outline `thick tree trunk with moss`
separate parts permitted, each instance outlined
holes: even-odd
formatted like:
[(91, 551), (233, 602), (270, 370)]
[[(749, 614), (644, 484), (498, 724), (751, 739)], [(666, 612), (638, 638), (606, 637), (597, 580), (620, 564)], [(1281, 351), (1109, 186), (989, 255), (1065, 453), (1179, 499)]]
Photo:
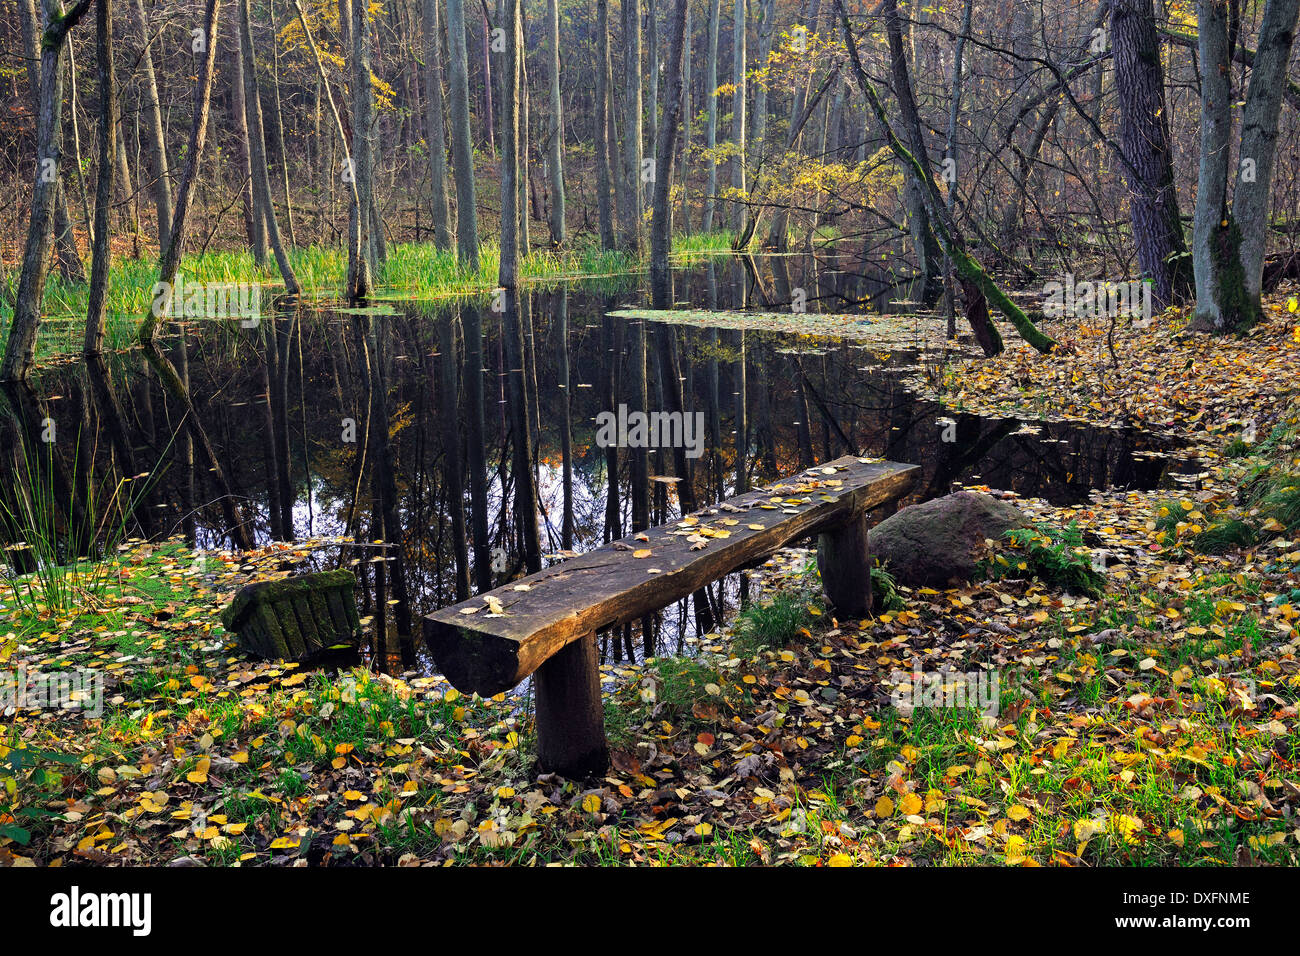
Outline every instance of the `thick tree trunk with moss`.
[[(1286, 71), (1300, 9), (1300, 0), (1269, 0), (1262, 16), (1258, 47), (1252, 61), (1251, 76), (1242, 113), (1238, 170), (1230, 176), (1231, 98), (1230, 63), (1232, 55), (1228, 11), (1216, 0), (1200, 0), (1198, 7), (1198, 44), (1202, 78), (1201, 146), (1193, 241), (1193, 259), (1197, 300), (1193, 329), (1218, 332), (1246, 331), (1260, 320), (1264, 257), (1268, 228), (1268, 207), (1282, 96), (1286, 88)], [(1233, 184), (1229, 210), (1229, 181)]]
[(899, 14), (895, 0), (885, 0), (883, 11), (890, 54), (891, 75), (903, 122), (904, 140), (908, 149), (926, 172), (920, 177), (905, 165), (904, 172), (904, 195), (922, 299), (929, 301), (934, 291), (931, 279), (942, 272), (942, 256), (931, 225), (926, 194), (930, 163), (923, 130), (915, 100)]
[[(968, 252), (955, 224), (948, 215), (932, 176), (911, 153), (893, 130), (875, 88), (863, 66), (843, 0), (835, 0), (836, 11), (840, 20), (853, 75), (886, 137), (892, 152), (917, 178), (925, 187), (926, 208), (936, 240), (953, 263), (959, 277), (973, 284), (1013, 325), (1022, 338), (1040, 352), (1049, 352), (1056, 347), (1055, 341), (1040, 330), (1022, 310), (1012, 302), (975, 258)], [(990, 355), (1001, 350), (1001, 339), (988, 338), (996, 350), (984, 349)], [(996, 332), (991, 324), (981, 333)]]

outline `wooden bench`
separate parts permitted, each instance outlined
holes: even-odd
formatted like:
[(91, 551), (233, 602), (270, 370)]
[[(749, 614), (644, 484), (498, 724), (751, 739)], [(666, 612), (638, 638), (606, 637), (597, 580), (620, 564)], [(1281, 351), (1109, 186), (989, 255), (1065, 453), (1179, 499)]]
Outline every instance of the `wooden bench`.
[(828, 601), (842, 614), (859, 615), (869, 611), (871, 594), (866, 512), (903, 496), (921, 469), (917, 466), (846, 457), (694, 513), (674, 524), (657, 527), (562, 562), (461, 603), (438, 610), (424, 619), (425, 638), (440, 670), (457, 690), (489, 696), (504, 692), (534, 673), (539, 768), (573, 777), (603, 772), (608, 765), (595, 633), (638, 619), (689, 595), (729, 573), (761, 563), (781, 547), (818, 534), (818, 564)]

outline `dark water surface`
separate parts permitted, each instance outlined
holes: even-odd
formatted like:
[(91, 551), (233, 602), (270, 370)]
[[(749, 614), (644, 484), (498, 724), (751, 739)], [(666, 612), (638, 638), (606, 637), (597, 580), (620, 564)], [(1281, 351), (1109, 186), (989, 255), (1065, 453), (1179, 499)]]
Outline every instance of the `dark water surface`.
[[(0, 493), (11, 497), (31, 482), (26, 461), (44, 461), (71, 523), (102, 506), (121, 476), (150, 471), (153, 483), (132, 520), (132, 532), (152, 538), (183, 534), (202, 548), (231, 547), (230, 506), (256, 542), (353, 535), (365, 548), (324, 545), (302, 560), (306, 569), (352, 564), (361, 576), (363, 609), (388, 636), (387, 651), (418, 652), (419, 615), (518, 573), (525, 555), (515, 503), (522, 476), (510, 449), (510, 414), (522, 406), (530, 428), (541, 547), (550, 560), (632, 532), (629, 453), (597, 445), (597, 415), (629, 404), (633, 346), (642, 339), (635, 321), (606, 316), (613, 309), (644, 306), (645, 296), (632, 276), (623, 292), (583, 285), (524, 295), (518, 311), (524, 339), (523, 374), (512, 381), (502, 317), (486, 298), (473, 304), (392, 302), (364, 314), (292, 309), (264, 318), (256, 329), (221, 320), (170, 325), (164, 348), (184, 380), (232, 495), (227, 500), (183, 423), (184, 411), (138, 352), (108, 355), (101, 370), (80, 360), (44, 368), (29, 390), (7, 392)], [(946, 494), (954, 483), (980, 483), (1062, 503), (1084, 501), (1092, 488), (1153, 488), (1195, 467), (1134, 431), (946, 413), (934, 402), (918, 400), (902, 384), (908, 371), (937, 371), (944, 356), (904, 341), (888, 349), (835, 339), (648, 323), (644, 330), (648, 409), (668, 410), (673, 374), (681, 380), (685, 413), (702, 413), (703, 453), (688, 461), (690, 490), (699, 505), (846, 453), (879, 456), (924, 467), (910, 501)], [(792, 300), (806, 300), (809, 312), (891, 312), (908, 293), (843, 262), (787, 257), (716, 261), (677, 273), (677, 300), (694, 308), (788, 311)], [(686, 602), (664, 611), (652, 628), (602, 642), (610, 659), (676, 648), (706, 624)], [(650, 450), (651, 524), (668, 522), (681, 514), (673, 452)], [(713, 589), (707, 619), (736, 604), (741, 578), (736, 574)]]

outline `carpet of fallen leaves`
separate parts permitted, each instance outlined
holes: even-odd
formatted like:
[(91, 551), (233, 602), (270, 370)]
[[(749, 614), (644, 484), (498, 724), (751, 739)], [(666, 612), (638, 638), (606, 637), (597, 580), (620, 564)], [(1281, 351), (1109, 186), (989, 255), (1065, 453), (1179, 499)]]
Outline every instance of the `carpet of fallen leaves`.
[(1220, 449), (1224, 428), (1259, 426), (1278, 417), (1295, 391), (1300, 357), (1300, 302), (1295, 294), (1281, 294), (1265, 300), (1265, 319), (1245, 337), (1218, 337), (1184, 332), (1191, 310), (1175, 308), (1154, 316), (1150, 326), (1142, 329), (1123, 319), (1113, 328), (1104, 320), (1051, 329), (1062, 347), (1046, 356), (1013, 336), (1006, 340), (1007, 351), (992, 362), (967, 355), (944, 368), (942, 375), (916, 376), (911, 383), (921, 392), (963, 411), (1111, 425), (1130, 425), (1177, 438), (1191, 449)]
[[(903, 590), (903, 607), (868, 619), (838, 620), (816, 600), (807, 551), (788, 549), (755, 574), (760, 606), (774, 595), (796, 595), (807, 616), (785, 639), (758, 648), (724, 632), (704, 637), (691, 657), (603, 666), (612, 766), (603, 778), (579, 782), (534, 773), (528, 698), (467, 699), (436, 677), (312, 673), (239, 655), (216, 615), (241, 583), (286, 572), (299, 553), (288, 546), (245, 555), (193, 555), (176, 542), (134, 545), (122, 556), (120, 579), (95, 613), (35, 622), (15, 617), (3, 642), (4, 666), (54, 669), (93, 665), (109, 675), (103, 717), (13, 709), (0, 713), (0, 827), (43, 815), (0, 839), (0, 865), (152, 864), (187, 865), (697, 864), (918, 865), (1281, 864), (1300, 863), (1300, 539), (1290, 536), (1219, 556), (1193, 553), (1181, 532), (1235, 497), (1250, 458), (1219, 458), (1227, 420), (1278, 423), (1294, 396), (1295, 337), (1276, 308), (1270, 324), (1244, 340), (1179, 339), (1163, 331), (1125, 331), (1115, 342), (1126, 377), (1107, 371), (1110, 399), (1089, 397), (1091, 332), (1080, 331), (1071, 364), (1020, 353), (963, 372), (965, 406), (995, 408), (1010, 388), (1021, 408), (1040, 400), (1067, 415), (1114, 418), (1125, 394), (1149, 427), (1161, 427), (1205, 451), (1206, 471), (1192, 488), (1148, 492), (1100, 491), (1074, 507), (1018, 500), (1037, 520), (1077, 524), (1107, 587), (1094, 599), (1014, 576), (950, 589)], [(904, 695), (911, 671), (996, 674), (998, 710), (917, 706)], [(40, 774), (4, 769), (16, 749), (64, 756)], [(1184, 517), (1175, 532), (1159, 520), (1172, 508)]]

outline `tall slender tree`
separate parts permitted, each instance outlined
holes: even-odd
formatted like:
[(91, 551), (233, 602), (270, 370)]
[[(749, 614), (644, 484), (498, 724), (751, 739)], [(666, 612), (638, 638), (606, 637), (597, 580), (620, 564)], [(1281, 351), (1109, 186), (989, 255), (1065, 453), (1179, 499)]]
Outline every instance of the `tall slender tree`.
[(453, 161), (456, 192), (457, 238), (458, 257), (461, 267), (471, 273), (477, 273), (479, 265), (479, 248), (474, 170), (470, 123), (464, 0), (446, 0), (450, 73), (449, 82)]
[(564, 119), (560, 77), (560, 41), (558, 0), (547, 0), (546, 20), (548, 49), (549, 97), (549, 109), (547, 141), (547, 164), (551, 197), (550, 216), (551, 245), (558, 247), (566, 243), (566, 213), (563, 159)]
[(87, 320), (84, 341), (84, 352), (97, 355), (102, 349), (109, 269), (111, 262), (109, 217), (113, 200), (117, 126), (116, 107), (117, 95), (113, 56), (113, 21), (111, 0), (99, 0), (96, 17), (96, 52), (99, 86), (99, 125), (94, 237)]
[(441, 48), (442, 44), (438, 0), (424, 0), (425, 59), (424, 70), (426, 98), (426, 145), (429, 153), (431, 186), (431, 209), (435, 246), (440, 250), (450, 250), (452, 241), (446, 182), (447, 176), (447, 155), (444, 116), (444, 105)]
[(245, 104), (247, 112), (249, 147), (254, 198), (266, 227), (268, 239), (288, 294), (295, 295), (301, 291), (280, 232), (272, 200), (266, 153), (266, 144), (258, 80), (256, 74), (256, 62), (252, 40), (250, 0), (239, 0), (239, 20), (238, 24), (243, 71)]
[(37, 149), (29, 225), (5, 354), (0, 366), (0, 381), (24, 380), (31, 370), (54, 229), (54, 209), (59, 183), (59, 166), (62, 155), (62, 119), (64, 76), (64, 56), (68, 35), (89, 9), (92, 0), (81, 0), (66, 13), (61, 0), (42, 0), (41, 66), (37, 121)]

